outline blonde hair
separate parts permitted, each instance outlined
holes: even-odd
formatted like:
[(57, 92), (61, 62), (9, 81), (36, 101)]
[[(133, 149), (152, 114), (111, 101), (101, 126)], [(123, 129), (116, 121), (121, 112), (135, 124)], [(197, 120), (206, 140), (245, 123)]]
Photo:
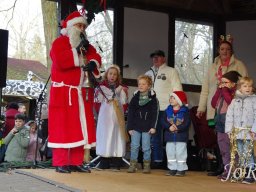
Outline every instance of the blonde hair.
[(113, 64), (109, 66), (104, 74), (104, 79), (107, 80), (107, 76), (108, 74), (110, 69), (115, 69), (117, 72), (117, 78), (116, 82), (118, 82), (120, 84), (122, 80), (122, 79), (119, 66), (115, 64)]
[(237, 84), (237, 89), (239, 90), (240, 89), (242, 85), (247, 84), (249, 84), (253, 86), (253, 79), (249, 77), (244, 77), (240, 78)]
[(153, 81), (152, 83), (152, 78), (150, 76), (146, 75), (141, 75), (137, 78), (137, 82), (139, 82), (139, 80), (143, 79), (147, 82), (150, 87), (152, 87)]

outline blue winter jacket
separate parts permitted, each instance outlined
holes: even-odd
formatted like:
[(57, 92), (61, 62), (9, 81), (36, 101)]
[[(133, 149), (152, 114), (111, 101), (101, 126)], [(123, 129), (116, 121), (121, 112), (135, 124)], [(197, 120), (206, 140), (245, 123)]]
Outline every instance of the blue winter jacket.
[[(188, 141), (189, 131), (190, 124), (191, 122), (189, 114), (189, 109), (185, 106), (181, 106), (180, 110), (175, 114), (173, 112), (173, 108), (170, 104), (167, 109), (166, 109), (162, 119), (161, 122), (165, 130), (164, 137), (166, 142), (186, 142)], [(169, 129), (169, 128), (173, 123), (177, 125), (178, 131), (176, 132), (171, 132)]]

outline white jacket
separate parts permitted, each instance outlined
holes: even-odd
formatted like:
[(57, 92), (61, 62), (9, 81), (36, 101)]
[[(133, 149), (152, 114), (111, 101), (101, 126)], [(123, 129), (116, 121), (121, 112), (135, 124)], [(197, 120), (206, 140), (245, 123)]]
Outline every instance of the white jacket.
[(157, 72), (155, 67), (151, 67), (151, 69), (150, 70), (146, 72), (146, 75), (152, 76), (151, 77), (153, 81), (153, 88), (156, 93), (157, 99), (159, 100), (160, 110), (160, 111), (164, 111), (168, 106), (169, 105), (169, 101), (170, 93), (172, 93), (174, 91), (181, 91), (182, 89), (182, 85), (179, 76), (178, 71), (174, 68), (167, 66), (167, 64), (165, 62), (164, 64), (160, 66)]
[(242, 95), (240, 91), (236, 91), (236, 93), (235, 97), (232, 101), (228, 108), (227, 115), (226, 113), (225, 132), (227, 133), (231, 133), (233, 128), (236, 128), (241, 129), (240, 130), (237, 136), (237, 139), (251, 139), (248, 129), (255, 133), (256, 133), (256, 95), (252, 95), (248, 96)]

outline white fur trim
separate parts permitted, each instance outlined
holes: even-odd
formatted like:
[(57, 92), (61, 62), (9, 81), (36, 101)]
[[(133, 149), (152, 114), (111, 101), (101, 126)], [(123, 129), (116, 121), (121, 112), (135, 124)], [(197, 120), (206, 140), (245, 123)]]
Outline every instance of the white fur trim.
[(74, 61), (75, 66), (77, 67), (81, 66), (79, 64), (79, 57), (76, 49), (74, 48), (72, 48), (73, 55)]
[(96, 147), (96, 142), (93, 143), (89, 144), (86, 144), (84, 147), (84, 149), (91, 149), (92, 147)]
[(67, 35), (68, 31), (67, 28), (62, 28), (60, 31), (61, 34), (63, 35)]
[(111, 68), (115, 68), (117, 70), (120, 75), (121, 71), (120, 73), (120, 67), (118, 65), (114, 64), (110, 65), (107, 69), (107, 70)]
[(81, 140), (83, 141), (80, 141), (72, 143), (54, 143), (48, 142), (48, 147), (55, 148), (72, 148), (81, 146), (85, 145), (85, 140)]
[(152, 89), (151, 88), (150, 92), (152, 96), (156, 94), (154, 90)]
[(83, 135), (85, 143), (86, 144), (88, 144), (88, 139), (87, 124), (85, 110), (84, 106), (84, 102), (83, 97), (81, 89), (79, 92), (78, 90), (78, 96), (79, 110), (79, 114), (81, 125)]
[(172, 93), (171, 92), (170, 96), (173, 96), (176, 100), (181, 107), (183, 104), (179, 97), (176, 95), (178, 94)]
[(88, 25), (88, 24), (85, 18), (81, 16), (82, 17), (76, 17), (72, 19), (67, 22), (67, 28), (72, 27), (74, 25), (78, 23), (82, 23), (86, 25), (87, 27)]
[(136, 90), (135, 92), (134, 90), (133, 96), (137, 94), (139, 91), (140, 90)]

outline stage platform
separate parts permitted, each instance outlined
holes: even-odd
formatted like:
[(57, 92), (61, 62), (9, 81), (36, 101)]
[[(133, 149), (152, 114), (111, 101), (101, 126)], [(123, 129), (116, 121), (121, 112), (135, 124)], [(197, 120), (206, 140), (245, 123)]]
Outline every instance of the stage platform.
[[(56, 182), (59, 186), (63, 185), (65, 190), (65, 186), (75, 189), (72, 191), (90, 192), (230, 192), (256, 192), (256, 183), (250, 185), (246, 184), (226, 182), (222, 182), (215, 177), (206, 176), (208, 172), (196, 172), (188, 171), (185, 177), (169, 176), (165, 176), (166, 171), (162, 170), (152, 170), (152, 174), (143, 174), (139, 169), (137, 173), (127, 173), (125, 168), (120, 171), (106, 170), (97, 170), (93, 169), (91, 173), (78, 173), (64, 174), (58, 173), (53, 169), (23, 169), (21, 171), (29, 176), (36, 177), (47, 182), (51, 181)], [(66, 190), (71, 191), (73, 190)]]

